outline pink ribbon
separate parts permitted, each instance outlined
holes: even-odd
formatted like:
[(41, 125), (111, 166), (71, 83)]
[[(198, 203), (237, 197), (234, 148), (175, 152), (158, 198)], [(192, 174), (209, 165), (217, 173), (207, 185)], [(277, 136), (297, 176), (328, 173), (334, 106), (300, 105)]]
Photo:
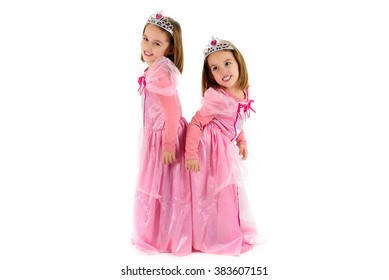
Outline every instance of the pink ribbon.
[(145, 76), (141, 76), (140, 78), (139, 76), (138, 82), (139, 86), (138, 91), (139, 95), (142, 95), (145, 87), (146, 85), (146, 83)]
[(242, 115), (241, 114), (241, 110), (243, 107), (243, 115), (245, 120), (250, 117), (250, 114), (252, 110), (255, 114), (257, 112), (251, 107), (251, 103), (255, 102), (253, 101), (255, 100), (250, 100), (245, 104), (243, 104), (239, 103), (238, 109), (238, 113), (240, 118), (243, 119)]

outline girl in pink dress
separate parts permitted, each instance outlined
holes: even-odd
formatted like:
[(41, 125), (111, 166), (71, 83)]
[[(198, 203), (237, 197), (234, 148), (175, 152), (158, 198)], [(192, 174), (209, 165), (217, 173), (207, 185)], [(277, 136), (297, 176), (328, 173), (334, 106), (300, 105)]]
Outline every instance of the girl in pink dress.
[(138, 81), (140, 86), (139, 90), (143, 105), (143, 135), (139, 174), (134, 202), (134, 230), (132, 240), (137, 249), (147, 254), (154, 254), (162, 252), (170, 252), (176, 255), (185, 255), (190, 253), (192, 249), (191, 198), (189, 183), (189, 174), (185, 169), (184, 160), (185, 138), (187, 123), (182, 116), (181, 106), (177, 90), (177, 80), (183, 69), (183, 52), (181, 30), (179, 23), (169, 17), (165, 17), (160, 11), (150, 16), (144, 28), (141, 44), (141, 60), (147, 63), (148, 67)]
[(255, 223), (250, 211), (242, 183), (245, 173), (242, 161), (246, 159), (248, 154), (246, 141), (243, 130), (243, 124), (253, 111), (248, 84), (248, 75), (244, 59), (236, 47), (231, 42), (212, 38), (204, 52), (204, 62), (202, 78), (202, 88), (203, 92), (202, 107), (194, 116), (189, 124), (187, 132), (185, 160), (186, 168), (192, 171), (191, 175), (193, 218), (193, 249), (204, 252), (219, 254), (238, 255), (252, 248), (259, 240)]

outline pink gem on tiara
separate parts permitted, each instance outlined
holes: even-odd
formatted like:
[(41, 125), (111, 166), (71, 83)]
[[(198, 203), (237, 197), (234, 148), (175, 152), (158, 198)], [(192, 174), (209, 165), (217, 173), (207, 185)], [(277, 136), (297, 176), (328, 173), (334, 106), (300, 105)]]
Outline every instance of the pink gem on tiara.
[(209, 42), (204, 51), (204, 58), (211, 54), (211, 53), (222, 50), (234, 50), (234, 47), (232, 43), (226, 40), (221, 40), (217, 38), (212, 37), (212, 38)]
[(173, 26), (166, 17), (165, 18), (163, 14), (161, 11), (153, 14), (148, 18), (147, 23), (150, 23), (158, 26), (167, 31), (172, 35), (173, 35)]

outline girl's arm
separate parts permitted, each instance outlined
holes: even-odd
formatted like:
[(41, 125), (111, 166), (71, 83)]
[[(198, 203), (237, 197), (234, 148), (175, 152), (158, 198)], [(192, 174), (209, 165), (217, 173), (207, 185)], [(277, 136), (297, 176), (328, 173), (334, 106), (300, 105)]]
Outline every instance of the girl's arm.
[(241, 144), (243, 144), (247, 145), (247, 141), (244, 134), (244, 130), (242, 130), (240, 134), (238, 136), (236, 140), (238, 148)]
[(188, 126), (187, 131), (186, 137), (185, 156), (185, 161), (186, 169), (194, 172), (198, 172), (200, 170), (200, 166), (198, 156), (198, 148), (202, 132), (206, 124), (210, 122), (214, 117), (213, 115), (202, 116), (199, 110), (192, 119)]
[(243, 160), (247, 159), (248, 154), (247, 143), (244, 133), (244, 131), (243, 129), (239, 135), (236, 140), (238, 148), (239, 148), (239, 155), (241, 155)]
[(185, 160), (198, 160), (198, 148), (202, 132), (206, 124), (208, 124), (214, 117), (214, 115), (206, 115), (206, 116), (201, 114), (201, 111), (198, 111), (192, 119), (188, 126), (187, 130), (186, 141), (185, 156)]
[(168, 96), (156, 94), (161, 107), (164, 117), (165, 124), (164, 129), (162, 143), (163, 156), (163, 160), (164, 164), (169, 164), (174, 162), (176, 158), (175, 157), (175, 151), (176, 145), (177, 133), (180, 117), (181, 117), (179, 107), (177, 103), (177, 99), (173, 96)]

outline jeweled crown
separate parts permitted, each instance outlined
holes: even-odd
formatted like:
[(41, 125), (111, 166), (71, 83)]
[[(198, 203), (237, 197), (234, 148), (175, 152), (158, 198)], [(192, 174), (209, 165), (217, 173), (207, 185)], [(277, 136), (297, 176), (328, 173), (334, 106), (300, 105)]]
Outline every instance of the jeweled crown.
[(217, 38), (212, 37), (212, 38), (208, 43), (204, 51), (204, 58), (205, 58), (212, 53), (217, 51), (224, 50), (234, 50), (234, 47), (232, 43), (226, 40), (222, 40)]
[(158, 26), (167, 31), (173, 36), (173, 26), (169, 21), (163, 14), (162, 11), (160, 11), (153, 14), (148, 18), (147, 23), (150, 23)]

